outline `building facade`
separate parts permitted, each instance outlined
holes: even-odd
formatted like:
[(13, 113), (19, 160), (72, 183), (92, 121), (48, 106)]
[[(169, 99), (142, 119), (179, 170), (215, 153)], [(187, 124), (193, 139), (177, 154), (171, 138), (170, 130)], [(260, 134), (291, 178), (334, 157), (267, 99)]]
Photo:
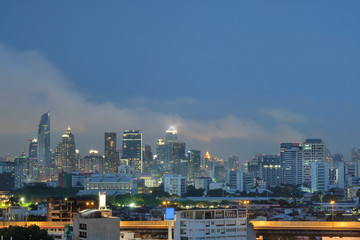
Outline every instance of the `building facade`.
[(42, 115), (41, 118), (38, 129), (38, 150), (37, 152), (38, 156), (38, 160), (39, 172), (40, 178), (45, 180), (49, 178), (50, 176), (51, 157), (50, 148), (50, 114), (49, 112)]
[(140, 172), (144, 171), (143, 170), (143, 161), (142, 140), (142, 134), (140, 130), (124, 130), (123, 135), (122, 154), (122, 158), (128, 160), (128, 164), (133, 167), (135, 171)]
[(176, 220), (174, 224), (174, 240), (186, 240), (209, 239), (213, 240), (217, 239), (236, 240), (247, 240), (247, 220), (245, 212), (240, 211), (237, 209), (203, 209), (199, 210), (187, 210), (176, 212)]

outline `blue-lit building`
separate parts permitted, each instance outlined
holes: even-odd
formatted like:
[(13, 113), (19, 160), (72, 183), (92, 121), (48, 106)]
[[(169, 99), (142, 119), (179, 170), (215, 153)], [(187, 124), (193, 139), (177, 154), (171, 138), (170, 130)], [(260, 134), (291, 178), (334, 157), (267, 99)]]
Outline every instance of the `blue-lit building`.
[(123, 134), (122, 159), (127, 159), (128, 161), (128, 165), (132, 166), (136, 172), (142, 172), (143, 170), (143, 161), (142, 140), (142, 134), (140, 130), (124, 130)]

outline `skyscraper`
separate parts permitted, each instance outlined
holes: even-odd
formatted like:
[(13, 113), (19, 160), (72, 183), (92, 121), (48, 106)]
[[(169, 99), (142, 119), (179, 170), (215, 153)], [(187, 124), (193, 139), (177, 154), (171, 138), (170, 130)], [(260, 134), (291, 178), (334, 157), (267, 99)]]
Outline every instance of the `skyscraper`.
[(117, 147), (116, 140), (116, 133), (114, 132), (110, 132), (112, 133), (105, 133), (105, 141), (104, 146), (105, 160), (104, 169), (106, 173), (116, 173), (117, 171), (117, 167), (119, 163), (119, 153), (117, 152), (116, 145)]
[(128, 164), (133, 167), (135, 171), (140, 172), (144, 171), (143, 170), (143, 161), (142, 140), (142, 133), (138, 130), (124, 130), (123, 135), (123, 141), (122, 158), (124, 159), (128, 159)]
[[(144, 167), (143, 171), (145, 172), (149, 172), (148, 171), (150, 167), (153, 163), (153, 155), (151, 147), (152, 146), (148, 143), (147, 143), (144, 148)], [(154, 166), (157, 168), (158, 168), (158, 166)]]
[(306, 140), (303, 144), (303, 182), (304, 186), (309, 187), (310, 187), (311, 183), (311, 163), (314, 162), (324, 162), (325, 160), (325, 143), (320, 139), (306, 139)]
[(73, 171), (77, 171), (76, 151), (74, 135), (72, 134), (70, 126), (68, 126), (66, 133), (62, 135), (62, 142), (59, 143), (55, 150), (55, 162), (58, 172), (64, 171), (65, 172), (70, 173)]
[(172, 142), (177, 142), (178, 140), (177, 130), (176, 130), (174, 126), (171, 125), (166, 131), (165, 138), (165, 142), (169, 143)]
[(198, 150), (189, 150), (188, 153), (188, 158), (189, 158), (188, 162), (189, 170), (188, 174), (188, 178), (193, 181), (196, 177), (200, 176), (200, 168), (201, 156), (201, 152)]
[(29, 176), (31, 180), (38, 180), (38, 161), (37, 163), (38, 155), (38, 140), (36, 139), (29, 139), (29, 151), (28, 155), (29, 161)]
[(41, 179), (48, 179), (50, 176), (50, 167), (51, 163), (50, 154), (50, 114), (49, 112), (42, 115), (41, 118), (39, 125), (38, 132), (38, 164), (40, 169), (41, 169), (39, 174)]
[(300, 143), (281, 143), (280, 146), (280, 154), (281, 164), (283, 179), (283, 183), (286, 184), (290, 184), (295, 185), (302, 184), (302, 175), (303, 167), (302, 160), (303, 162), (302, 155), (302, 144)]

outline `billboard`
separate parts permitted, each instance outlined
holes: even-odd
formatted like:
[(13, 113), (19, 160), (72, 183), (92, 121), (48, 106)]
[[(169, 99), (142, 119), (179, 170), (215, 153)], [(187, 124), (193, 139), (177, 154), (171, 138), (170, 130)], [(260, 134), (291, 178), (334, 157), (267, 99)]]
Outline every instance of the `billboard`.
[(165, 213), (165, 220), (173, 220), (175, 219), (174, 208), (166, 208)]

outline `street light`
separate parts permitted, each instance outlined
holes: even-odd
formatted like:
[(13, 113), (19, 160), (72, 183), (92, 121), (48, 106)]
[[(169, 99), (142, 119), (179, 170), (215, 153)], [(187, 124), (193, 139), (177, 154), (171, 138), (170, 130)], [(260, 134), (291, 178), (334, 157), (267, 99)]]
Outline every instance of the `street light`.
[(330, 201), (331, 206), (332, 204), (332, 221), (334, 221), (334, 208), (335, 202), (333, 199), (332, 201)]
[(244, 206), (245, 204), (246, 210), (246, 220), (248, 215), (247, 213), (248, 211), (247, 205), (248, 206), (249, 203), (250, 205), (250, 201), (246, 200), (244, 201), (243, 202)]

